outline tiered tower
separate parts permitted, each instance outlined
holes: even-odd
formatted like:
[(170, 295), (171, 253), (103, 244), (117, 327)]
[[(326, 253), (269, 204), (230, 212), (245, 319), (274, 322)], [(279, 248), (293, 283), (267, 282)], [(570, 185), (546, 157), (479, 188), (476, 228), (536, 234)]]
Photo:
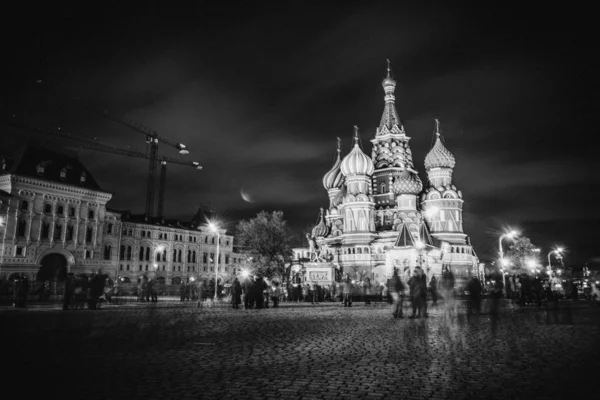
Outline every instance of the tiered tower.
[[(422, 184), (413, 165), (412, 154), (409, 144), (410, 139), (406, 134), (395, 107), (395, 93), (396, 81), (392, 78), (390, 64), (388, 59), (387, 74), (382, 83), (385, 94), (384, 98), (385, 104), (379, 127), (377, 128), (375, 138), (370, 141), (373, 143), (372, 158), (375, 169), (373, 174), (372, 187), (376, 209), (396, 208), (404, 211), (416, 211), (417, 205), (417, 196), (422, 189)], [(376, 226), (378, 231), (395, 229), (400, 221), (385, 217), (377, 219)]]
[(446, 241), (452, 244), (466, 244), (466, 236), (463, 232), (462, 215), (463, 200), (461, 191), (452, 184), (452, 175), (455, 164), (455, 158), (444, 145), (439, 126), (439, 122), (436, 118), (436, 141), (425, 159), (425, 166), (428, 176), (428, 186), (422, 196), (423, 207), (432, 236), (440, 240)]
[(366, 236), (375, 231), (373, 211), (374, 207), (373, 197), (371, 195), (371, 179), (374, 169), (371, 159), (360, 149), (359, 140), (358, 127), (354, 126), (354, 146), (352, 150), (343, 160), (340, 167), (342, 172), (345, 177), (346, 187), (346, 192), (341, 209), (344, 220), (344, 243), (355, 243), (359, 242), (364, 243)]

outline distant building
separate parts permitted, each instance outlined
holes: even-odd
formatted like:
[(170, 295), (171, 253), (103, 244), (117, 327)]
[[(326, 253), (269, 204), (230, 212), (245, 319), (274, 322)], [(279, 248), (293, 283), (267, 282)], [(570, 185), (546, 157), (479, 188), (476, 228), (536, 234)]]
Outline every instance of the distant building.
[(12, 161), (3, 159), (0, 166), (0, 278), (5, 280), (18, 275), (27, 276), (30, 280), (62, 278), (68, 271), (77, 274), (106, 273), (114, 280), (136, 283), (145, 275), (161, 283), (172, 284), (193, 280), (208, 283), (215, 275), (215, 258), (219, 257), (219, 278), (226, 284), (240, 269), (241, 257), (233, 251), (233, 237), (221, 229), (219, 255), (216, 255), (216, 236), (207, 226), (208, 213), (200, 209), (189, 223), (155, 218), (150, 220), (124, 211), (111, 210), (106, 207), (113, 195), (101, 189), (90, 173), (78, 159), (48, 148), (29, 145), (17, 153)]

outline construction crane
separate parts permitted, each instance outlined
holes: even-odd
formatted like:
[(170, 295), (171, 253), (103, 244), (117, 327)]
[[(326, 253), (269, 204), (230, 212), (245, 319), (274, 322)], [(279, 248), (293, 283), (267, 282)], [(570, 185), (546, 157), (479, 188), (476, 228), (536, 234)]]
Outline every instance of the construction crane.
[(157, 133), (157, 132), (145, 126), (134, 121), (126, 122), (110, 115), (105, 109), (102, 115), (112, 121), (125, 126), (136, 132), (143, 134), (146, 138), (146, 143), (150, 145), (149, 167), (146, 190), (146, 207), (145, 212), (148, 217), (152, 217), (154, 210), (155, 176), (158, 162), (161, 162), (161, 174), (159, 183), (158, 216), (161, 217), (164, 209), (164, 188), (166, 177), (166, 162), (159, 160), (158, 151), (158, 146), (159, 142), (166, 144), (178, 150), (180, 154), (185, 155), (190, 153), (184, 144), (170, 141)]
[[(3, 121), (8, 125), (19, 128), (24, 129), (33, 133), (53, 137), (54, 139), (61, 140), (66, 147), (81, 149), (85, 149), (146, 159), (150, 160), (150, 164), (155, 166), (158, 161), (161, 165), (161, 171), (158, 198), (158, 217), (163, 217), (167, 167), (168, 164), (175, 164), (193, 167), (200, 171), (203, 167), (198, 162), (192, 161), (183, 161), (163, 156), (159, 157), (156, 152), (149, 154), (133, 149), (125, 149), (111, 146), (99, 143), (93, 140), (73, 136), (60, 130), (44, 130), (24, 123), (20, 123), (12, 119)], [(153, 216), (148, 213), (148, 196), (146, 199), (146, 214), (149, 218)], [(152, 192), (152, 202), (154, 197), (154, 192)], [(153, 184), (151, 189), (155, 190)]]

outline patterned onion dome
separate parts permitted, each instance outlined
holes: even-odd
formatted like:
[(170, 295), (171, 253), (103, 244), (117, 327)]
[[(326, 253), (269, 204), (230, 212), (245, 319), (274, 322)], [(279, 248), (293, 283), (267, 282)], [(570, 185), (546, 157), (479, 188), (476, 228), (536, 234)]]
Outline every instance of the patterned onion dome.
[(418, 175), (410, 173), (405, 169), (394, 182), (392, 188), (395, 194), (412, 194), (416, 195), (420, 193), (423, 187), (422, 183)]
[(325, 188), (327, 190), (336, 188), (339, 189), (343, 186), (343, 175), (340, 168), (341, 162), (340, 154), (338, 151), (338, 155), (336, 161), (333, 166), (331, 170), (326, 173), (323, 178), (323, 185)]
[(439, 167), (444, 168), (454, 168), (455, 164), (455, 158), (449, 150), (448, 151), (442, 142), (439, 135), (438, 136), (436, 142), (433, 147), (429, 152), (426, 157), (424, 163), (426, 170)]
[(355, 126), (355, 136), (354, 140), (355, 142), (354, 147), (350, 153), (344, 158), (341, 164), (341, 171), (345, 176), (352, 175), (371, 175), (374, 171), (374, 166), (372, 160), (360, 148), (358, 144), (358, 127)]
[(321, 208), (320, 211), (319, 219), (319, 223), (312, 229), (312, 236), (315, 237), (326, 237), (329, 232), (329, 230), (325, 222), (325, 220), (323, 214), (323, 208)]

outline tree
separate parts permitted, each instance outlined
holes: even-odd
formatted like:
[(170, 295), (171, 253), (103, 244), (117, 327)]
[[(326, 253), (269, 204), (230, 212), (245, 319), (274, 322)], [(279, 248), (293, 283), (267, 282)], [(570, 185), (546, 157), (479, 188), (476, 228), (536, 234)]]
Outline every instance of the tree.
[(272, 214), (262, 210), (254, 219), (240, 221), (237, 227), (236, 240), (238, 244), (248, 256), (252, 257), (252, 265), (256, 272), (270, 279), (277, 277), (284, 278), (287, 282), (290, 278), (286, 272), (286, 264), (292, 260), (293, 254), (291, 247), (293, 236), (290, 232), (286, 222), (283, 218), (283, 212), (279, 211), (273, 211)]
[(538, 255), (536, 246), (532, 244), (530, 239), (525, 236), (520, 236), (522, 237), (515, 238), (510, 246), (506, 254), (506, 258), (510, 261), (510, 266), (507, 267), (510, 275), (531, 274), (531, 268), (528, 263), (533, 260), (536, 264), (540, 264), (538, 259)]

